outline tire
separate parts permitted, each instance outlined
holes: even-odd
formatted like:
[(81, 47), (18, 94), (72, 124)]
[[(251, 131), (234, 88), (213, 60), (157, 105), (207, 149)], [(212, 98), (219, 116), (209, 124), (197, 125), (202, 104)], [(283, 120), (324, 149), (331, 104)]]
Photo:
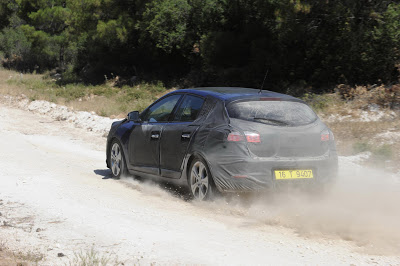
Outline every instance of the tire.
[(112, 177), (118, 179), (122, 176), (127, 174), (127, 169), (125, 161), (124, 153), (123, 152), (122, 147), (118, 140), (113, 140), (111, 144), (111, 147), (109, 152), (110, 164), (110, 168), (112, 173)]
[(192, 161), (189, 169), (188, 178), (188, 182), (191, 198), (198, 201), (202, 201), (209, 200), (213, 199), (216, 194), (217, 190), (214, 183), (211, 173), (208, 166), (204, 159), (197, 157)]

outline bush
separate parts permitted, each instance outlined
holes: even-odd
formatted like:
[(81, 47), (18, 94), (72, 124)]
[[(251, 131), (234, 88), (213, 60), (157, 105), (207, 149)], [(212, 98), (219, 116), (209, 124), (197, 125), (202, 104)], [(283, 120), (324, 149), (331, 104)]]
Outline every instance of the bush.
[(335, 95), (329, 94), (322, 94), (306, 93), (300, 98), (308, 104), (317, 112), (321, 112), (323, 111), (335, 102)]
[(369, 105), (374, 104), (384, 108), (400, 109), (400, 86), (399, 84), (388, 86), (360, 86), (352, 87), (348, 85), (342, 85), (337, 86), (336, 90), (341, 97), (345, 100), (354, 102), (359, 108), (367, 108)]
[(392, 158), (393, 157), (393, 153), (392, 148), (390, 145), (386, 144), (383, 145), (374, 149), (373, 150), (373, 154), (376, 159), (381, 160), (388, 160)]
[(366, 142), (357, 142), (353, 144), (353, 150), (355, 154), (368, 151), (372, 153), (372, 157), (373, 161), (378, 162), (389, 160), (393, 158), (393, 151), (391, 146), (387, 144), (385, 144), (378, 146), (374, 146)]
[(57, 81), (57, 84), (62, 85), (73, 83), (77, 83), (81, 82), (81, 80), (79, 76), (74, 70), (73, 66), (71, 65), (69, 65), (63, 73), (62, 72), (61, 79)]
[(371, 150), (371, 146), (366, 142), (357, 142), (353, 144), (353, 150), (355, 154), (363, 152), (369, 151)]
[(19, 70), (24, 70), (29, 68), (33, 71), (34, 65), (31, 59), (31, 48), (32, 44), (27, 38), (22, 30), (18, 27), (19, 28), (7, 28), (3, 29), (0, 33), (0, 52), (1, 50), (0, 61), (1, 65), (8, 68), (13, 68)]

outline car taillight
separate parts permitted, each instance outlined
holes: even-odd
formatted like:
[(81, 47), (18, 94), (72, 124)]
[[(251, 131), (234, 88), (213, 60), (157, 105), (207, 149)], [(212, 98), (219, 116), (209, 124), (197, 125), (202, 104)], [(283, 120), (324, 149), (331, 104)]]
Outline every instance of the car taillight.
[[(260, 136), (258, 133), (252, 132), (247, 132), (247, 131), (243, 133), (245, 133), (246, 141), (250, 143), (260, 143), (261, 141)], [(239, 132), (235, 132), (237, 131), (229, 133), (229, 134), (227, 138), (228, 141), (237, 142), (244, 141), (245, 139), (243, 135)]]
[(259, 143), (261, 142), (260, 137), (261, 136), (257, 133), (251, 132), (244, 132), (247, 140), (247, 142), (252, 143)]
[(327, 130), (325, 130), (321, 132), (321, 141), (324, 142), (329, 141), (330, 139), (330, 132)]
[(244, 139), (243, 135), (239, 132), (233, 132), (229, 133), (229, 134), (227, 138), (228, 141), (236, 142), (243, 141)]

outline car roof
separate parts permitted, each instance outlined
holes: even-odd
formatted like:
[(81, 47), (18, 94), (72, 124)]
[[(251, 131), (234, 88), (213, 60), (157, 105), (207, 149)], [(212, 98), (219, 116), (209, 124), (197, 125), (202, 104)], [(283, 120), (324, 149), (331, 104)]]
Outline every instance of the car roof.
[(248, 88), (234, 87), (201, 87), (199, 88), (181, 89), (174, 92), (182, 92), (195, 94), (203, 96), (211, 96), (219, 99), (226, 102), (230, 102), (243, 99), (262, 98), (269, 98), (276, 99), (278, 98), (282, 100), (297, 101), (304, 102), (299, 99), (292, 96), (275, 92), (264, 90), (260, 93), (259, 89)]

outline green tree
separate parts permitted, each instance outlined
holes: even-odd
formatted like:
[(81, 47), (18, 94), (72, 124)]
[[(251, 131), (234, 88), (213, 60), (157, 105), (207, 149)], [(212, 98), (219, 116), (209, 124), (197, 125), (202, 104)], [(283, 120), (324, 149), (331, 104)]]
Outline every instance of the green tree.
[(13, 13), (9, 3), (6, 1), (4, 1), (0, 3), (0, 30), (8, 26), (9, 24), (9, 20), (12, 14)]
[(23, 70), (31, 66), (27, 63), (30, 61), (31, 53), (31, 49), (32, 45), (26, 37), (23, 30), (19, 28), (14, 29), (7, 27), (0, 32), (0, 62), (6, 66), (10, 68), (14, 68), (19, 70)]
[(142, 42), (146, 39), (156, 47), (170, 53), (173, 49), (183, 49), (188, 46), (186, 38), (188, 19), (191, 11), (191, 7), (187, 0), (155, 0), (146, 5), (146, 9), (143, 14), (142, 20), (139, 26), (142, 32)]
[(104, 82), (104, 75), (114, 74), (127, 76), (138, 75), (143, 79), (184, 80), (191, 85), (238, 85), (259, 87), (266, 72), (269, 68), (268, 87), (277, 90), (285, 91), (289, 87), (313, 86), (319, 88), (333, 86), (338, 83), (368, 83), (391, 82), (397, 80), (400, 48), (400, 4), (394, 1), (362, 0), (313, 1), (309, 0), (142, 0), (9, 0), (0, 2), (0, 52), (4, 62), (14, 62), (18, 58), (18, 67), (31, 70), (40, 65), (40, 70), (56, 68), (78, 74), (91, 82)]

